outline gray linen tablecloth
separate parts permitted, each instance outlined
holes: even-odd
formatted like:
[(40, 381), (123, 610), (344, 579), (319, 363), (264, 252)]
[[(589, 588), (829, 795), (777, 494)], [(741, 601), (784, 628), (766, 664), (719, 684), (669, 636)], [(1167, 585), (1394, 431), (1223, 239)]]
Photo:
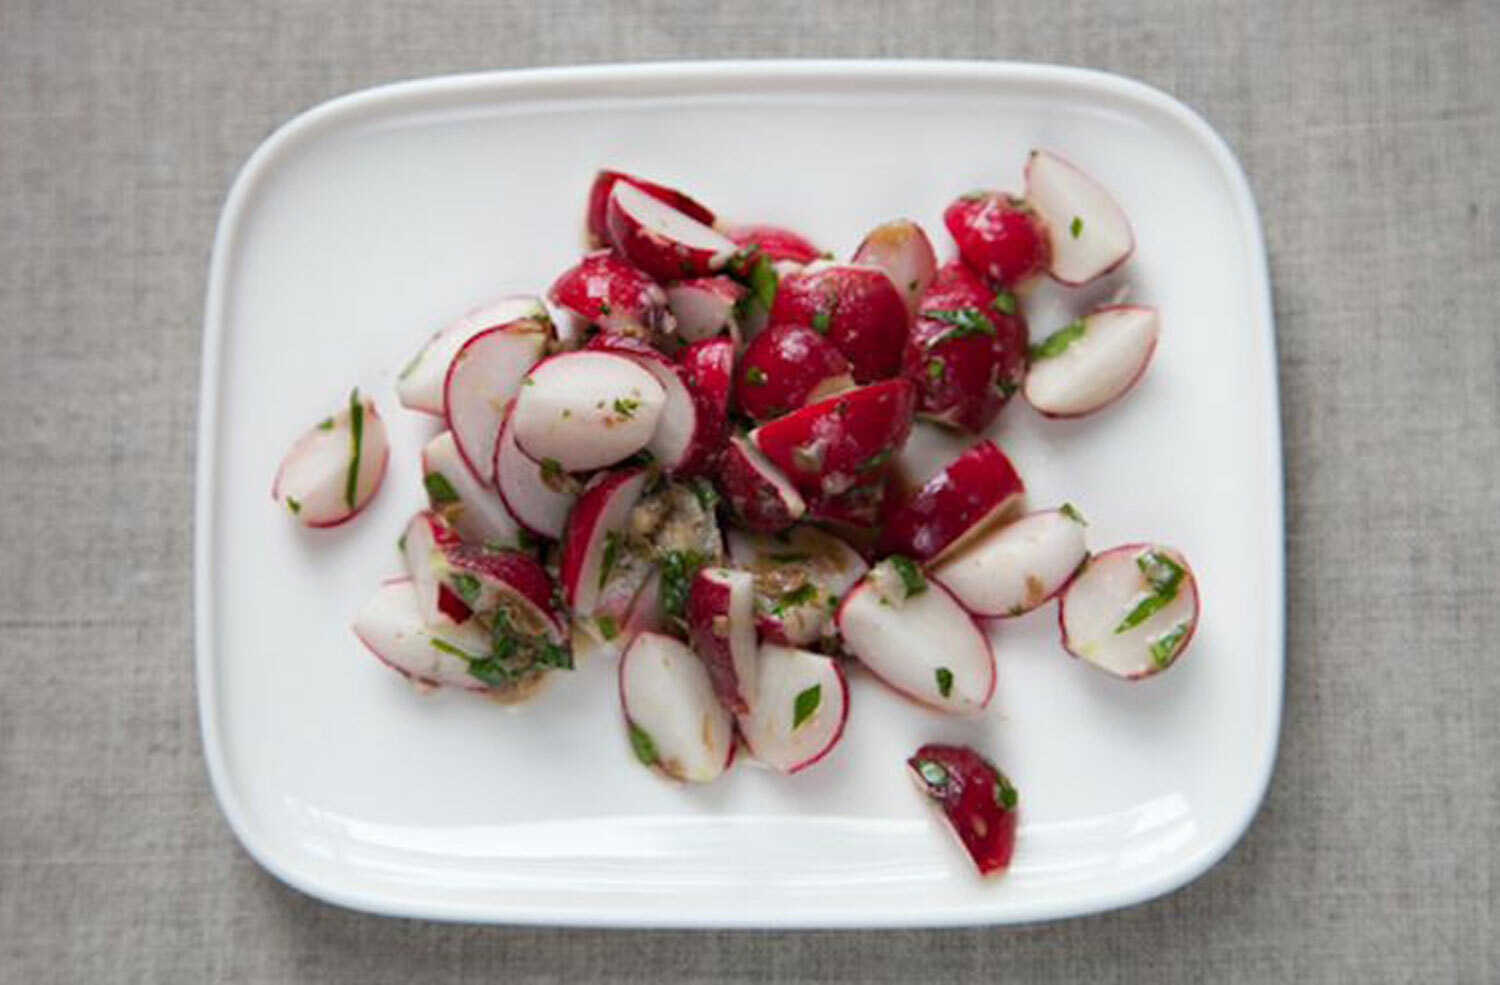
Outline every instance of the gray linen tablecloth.
[[(1500, 361), (1495, 304), (1500, 300), (1500, 4), (1490, 2), (1112, 2), (716, 3), (319, 0), (279, 3), (0, 1), (0, 781), (0, 982), (42, 982), (916, 981), (1499, 981), (1500, 803), (1500, 492)], [(1239, 154), (1262, 206), (1276, 296), (1287, 462), (1289, 648), (1285, 725), (1275, 779), (1255, 827), (1223, 863), (1188, 888), (1138, 909), (1009, 931), (774, 934), (512, 930), (383, 920), (330, 908), (283, 887), (245, 855), (218, 814), (201, 759), (191, 659), (190, 535), (200, 317), (210, 240), (221, 201), (240, 162), (283, 119), (328, 96), (387, 80), (464, 70), (619, 60), (724, 56), (921, 56), (1050, 61), (1110, 69), (1163, 87), (1203, 112)]]

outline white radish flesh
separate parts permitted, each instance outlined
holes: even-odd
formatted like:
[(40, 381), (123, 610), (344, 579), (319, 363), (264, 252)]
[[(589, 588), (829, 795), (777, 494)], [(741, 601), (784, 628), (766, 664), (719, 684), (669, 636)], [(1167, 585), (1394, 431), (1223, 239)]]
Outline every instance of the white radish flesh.
[(1134, 250), (1134, 239), (1129, 221), (1114, 199), (1099, 183), (1072, 164), (1047, 151), (1033, 151), (1026, 167), (1027, 200), (1046, 223), (1050, 250), (1049, 273), (1058, 280), (1069, 285), (1083, 284), (1112, 270), (1126, 260)]
[(1117, 677), (1136, 679), (1153, 675), (1173, 665), (1188, 645), (1198, 622), (1199, 598), (1195, 578), (1184, 557), (1172, 547), (1148, 544), (1130, 544), (1110, 549), (1091, 558), (1069, 584), (1061, 599), (1058, 617), (1066, 651)]
[(1063, 327), (1038, 346), (1023, 386), (1026, 399), (1040, 412), (1051, 417), (1077, 417), (1097, 411), (1126, 393), (1144, 373), (1155, 349), (1161, 324), (1155, 308), (1132, 305), (1118, 305), (1102, 308)]
[(488, 686), (470, 674), (470, 659), (483, 659), (489, 652), (488, 634), (474, 620), (461, 626), (446, 626), (439, 630), (431, 627), (422, 617), (413, 583), (410, 579), (397, 579), (385, 583), (360, 609), (353, 623), (354, 633), (379, 660), (409, 679), (423, 686), (452, 686), (481, 691), (489, 690)]
[(359, 398), (357, 389), (351, 396), (349, 405), (303, 434), (290, 449), (280, 465), (273, 483), (272, 497), (303, 525), (316, 528), (337, 526), (359, 513), (378, 491), (388, 464), (389, 446), (386, 428), (372, 400)]
[[(797, 525), (779, 535), (757, 534), (731, 528), (726, 536), (731, 562), (755, 576), (757, 620), (766, 636), (793, 646), (806, 646), (833, 632), (832, 610), (847, 591), (865, 574), (869, 567), (859, 553), (841, 538), (813, 526)], [(815, 592), (802, 587), (810, 584)]]
[(689, 342), (711, 337), (727, 332), (738, 343), (739, 329), (735, 316), (736, 305), (745, 296), (746, 288), (727, 277), (717, 277), (677, 282), (666, 289), (667, 303), (676, 320), (678, 336)]
[(434, 511), (421, 511), (412, 518), (402, 536), (400, 544), (421, 617), (427, 625), (446, 627), (469, 622), (472, 616), (471, 608), (442, 581), (445, 571), (444, 554), (446, 550), (459, 544), (458, 536)]
[(451, 432), (445, 431), (435, 437), (424, 447), (422, 455), (423, 480), (432, 508), (443, 516), (465, 542), (506, 547), (520, 547), (523, 537), (522, 528), (495, 490), (480, 483), (464, 463)]
[(754, 758), (783, 773), (795, 773), (822, 759), (841, 738), (848, 711), (848, 692), (845, 676), (836, 658), (770, 643), (760, 647), (757, 687), (751, 701), (749, 713), (738, 718), (740, 729)]
[(754, 578), (750, 573), (727, 568), (704, 568), (696, 574), (686, 602), (686, 620), (694, 649), (703, 662), (721, 702), (730, 710), (739, 713), (746, 711), (757, 686), (757, 641), (754, 606), (755, 592)]
[(530, 296), (509, 296), (473, 310), (435, 333), (400, 373), (396, 385), (399, 402), (408, 409), (440, 416), (444, 413), (443, 391), (448, 369), (454, 357), (467, 341), (483, 330), (521, 320), (532, 319), (543, 322), (548, 320), (547, 310), (538, 298)]
[(1056, 595), (1088, 556), (1082, 518), (1070, 507), (1031, 513), (983, 536), (937, 566), (932, 572), (972, 614), (982, 617), (1013, 617), (1035, 609)]
[(494, 482), (507, 509), (521, 525), (535, 534), (551, 539), (558, 539), (562, 537), (569, 512), (577, 497), (575, 480), (558, 469), (549, 470), (522, 452), (515, 439), (512, 415), (508, 411), (495, 447)]
[(527, 373), (545, 353), (550, 336), (540, 322), (527, 320), (485, 330), (465, 343), (451, 363), (445, 383), (444, 402), (446, 419), (462, 457), (477, 479), (486, 484), (493, 483), (494, 448), (506, 407)]
[(521, 450), (539, 463), (554, 463), (567, 472), (589, 471), (618, 462), (645, 448), (655, 434), (666, 396), (657, 379), (631, 359), (608, 353), (583, 351), (560, 354), (541, 363), (529, 374), (517, 397), (512, 416), (516, 440)]
[(639, 760), (673, 778), (689, 782), (710, 782), (723, 773), (732, 759), (734, 744), (733, 719), (718, 701), (704, 666), (684, 642), (656, 633), (641, 633), (627, 649), (619, 665), (619, 690), (633, 749)]

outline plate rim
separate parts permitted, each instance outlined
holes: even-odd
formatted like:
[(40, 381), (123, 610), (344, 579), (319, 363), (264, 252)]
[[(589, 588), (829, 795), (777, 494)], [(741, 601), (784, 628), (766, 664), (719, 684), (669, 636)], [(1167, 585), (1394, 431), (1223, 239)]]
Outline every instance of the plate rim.
[[(198, 396), (193, 542), (194, 664), (201, 743), (215, 800), (237, 841), (258, 864), (291, 888), (328, 903), (372, 914), (453, 922), (541, 926), (713, 929), (814, 929), (1020, 925), (1100, 913), (1144, 903), (1187, 886), (1219, 862), (1243, 839), (1265, 799), (1279, 752), (1285, 689), (1285, 471), (1279, 387), (1279, 364), (1267, 254), (1259, 212), (1245, 172), (1226, 142), (1199, 113), (1159, 88), (1118, 74), (1046, 63), (966, 60), (770, 59), (615, 63), (461, 73), (386, 83), (337, 96), (297, 113), (267, 136), (248, 157), (232, 181), (216, 226), (208, 272)], [(791, 90), (832, 80), (944, 83), (1060, 83), (1089, 86), (1164, 113), (1198, 140), (1217, 166), (1244, 221), (1252, 290), (1267, 349), (1267, 377), (1258, 383), (1270, 400), (1265, 447), (1257, 450), (1269, 460), (1268, 518), (1275, 535), (1269, 545), (1270, 580), (1267, 617), (1277, 659), (1269, 661), (1270, 733), (1239, 819), (1182, 865), (1133, 886), (1101, 893), (1084, 905), (1041, 905), (1019, 918), (988, 912), (980, 905), (926, 914), (844, 914), (831, 910), (769, 920), (762, 914), (641, 913), (597, 902), (539, 908), (501, 898), (480, 906), (353, 890), (296, 867), (250, 819), (229, 776), (215, 703), (218, 691), (215, 651), (213, 528), (217, 517), (220, 354), (230, 257), (254, 191), (281, 157), (326, 126), (413, 98), (495, 91), (519, 99), (556, 98), (570, 88), (618, 84), (622, 98), (670, 94), (683, 84), (742, 82), (763, 91), (770, 81)]]

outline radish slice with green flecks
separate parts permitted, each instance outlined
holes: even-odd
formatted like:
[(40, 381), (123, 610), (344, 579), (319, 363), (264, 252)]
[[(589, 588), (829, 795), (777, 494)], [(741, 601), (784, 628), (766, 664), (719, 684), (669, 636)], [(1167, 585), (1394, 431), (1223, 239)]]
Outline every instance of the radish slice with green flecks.
[(590, 471), (622, 461), (646, 447), (654, 438), (667, 395), (655, 377), (632, 358), (607, 352), (581, 351), (561, 353), (542, 362), (527, 376), (511, 412), (516, 441), (520, 449), (537, 462), (569, 472)]
[(465, 542), (505, 547), (520, 547), (525, 537), (524, 531), (496, 491), (480, 483), (464, 463), (451, 432), (445, 431), (435, 437), (424, 447), (421, 460), (424, 486), (432, 509), (441, 514)]
[(523, 527), (535, 534), (551, 539), (562, 538), (568, 516), (577, 497), (580, 484), (579, 480), (563, 471), (560, 466), (552, 467), (536, 461), (522, 452), (514, 439), (513, 402), (503, 422), (496, 444), (494, 465), (495, 485), (507, 509)]
[(714, 780), (728, 768), (735, 752), (733, 717), (719, 703), (704, 665), (685, 643), (665, 635), (647, 632), (639, 634), (627, 649), (619, 664), (619, 690), (631, 745), (639, 761), (677, 780), (700, 783)]
[(663, 282), (712, 275), (725, 266), (737, 249), (736, 244), (705, 224), (631, 184), (617, 181), (611, 190), (606, 210), (606, 222), (610, 241), (614, 248), (647, 273)]
[(484, 330), (466, 342), (452, 360), (445, 382), (444, 401), (446, 419), (463, 459), (478, 480), (486, 484), (493, 483), (494, 448), (506, 407), (529, 370), (541, 359), (553, 337), (550, 322), (527, 319)]
[(1027, 401), (1045, 416), (1062, 418), (1082, 416), (1101, 409), (1127, 393), (1145, 372), (1156, 347), (1161, 322), (1155, 308), (1136, 305), (1111, 305), (1096, 310), (1056, 331), (1032, 348), (1032, 362), (1023, 387)]
[(1109, 193), (1097, 181), (1069, 162), (1048, 151), (1033, 150), (1026, 166), (1027, 202), (1042, 218), (1047, 230), (1050, 275), (1064, 284), (1077, 285), (1085, 283), (1113, 270), (1127, 260), (1134, 248), (1134, 238), (1128, 218)]
[(1181, 553), (1164, 545), (1139, 543), (1119, 546), (1092, 556), (1068, 585), (1060, 598), (1059, 617), (1064, 649), (1112, 675), (1133, 680), (1153, 675), (1175, 664), (1190, 642), (1199, 617), (1199, 598), (1195, 577)]
[(1084, 519), (1071, 505), (1029, 514), (988, 533), (950, 556), (934, 568), (932, 573), (948, 587), (966, 609), (976, 616), (989, 618), (1017, 616), (1039, 607), (1060, 592), (1087, 557)]
[(347, 406), (303, 434), (293, 445), (277, 469), (271, 496), (304, 526), (316, 528), (334, 527), (347, 521), (364, 509), (379, 489), (388, 464), (389, 448), (386, 428), (372, 399), (361, 398), (356, 388)]
[(423, 621), (430, 626), (442, 627), (465, 624), (472, 619), (473, 611), (460, 595), (444, 582), (446, 552), (461, 545), (462, 539), (437, 512), (424, 509), (413, 516), (399, 542)]
[(413, 581), (407, 577), (386, 582), (360, 609), (353, 622), (353, 632), (381, 662), (422, 687), (450, 686), (487, 692), (490, 686), (470, 674), (471, 661), (485, 658), (489, 649), (488, 634), (475, 622), (435, 629), (423, 618)]
[(845, 676), (837, 659), (809, 651), (767, 643), (759, 648), (757, 684), (747, 713), (738, 717), (739, 728), (754, 758), (780, 772), (794, 773), (811, 766), (827, 755), (842, 736), (848, 712), (848, 690)]
[(412, 410), (440, 416), (444, 413), (443, 392), (448, 369), (454, 357), (467, 341), (486, 329), (522, 320), (534, 320), (546, 323), (549, 319), (546, 308), (537, 297), (517, 295), (506, 297), (471, 311), (434, 334), (412, 360), (402, 369), (396, 384), (398, 399), (403, 406)]

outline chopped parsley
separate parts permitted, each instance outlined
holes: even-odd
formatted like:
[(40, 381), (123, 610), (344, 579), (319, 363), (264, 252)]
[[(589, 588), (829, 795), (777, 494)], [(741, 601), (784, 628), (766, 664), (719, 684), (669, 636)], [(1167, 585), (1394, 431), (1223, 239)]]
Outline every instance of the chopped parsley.
[(302, 507), (301, 502), (293, 496), (287, 495), (285, 501), (290, 512), (295, 515), (300, 514)]
[(1083, 336), (1087, 330), (1086, 322), (1079, 317), (1051, 334), (1039, 344), (1032, 346), (1029, 354), (1034, 361), (1056, 357), (1061, 354), (1075, 341)]
[(936, 681), (939, 693), (942, 697), (946, 698), (951, 695), (953, 684), (953, 675), (950, 669), (946, 667), (937, 667), (935, 673)]
[(481, 591), (481, 583), (475, 575), (461, 571), (451, 577), (452, 587), (468, 606), (474, 607), (479, 598)]
[(767, 381), (767, 375), (760, 367), (752, 366), (746, 369), (745, 375), (746, 383), (754, 385), (764, 385)]
[(601, 316), (609, 316), (612, 312), (612, 305), (606, 300), (601, 299), (598, 303), (598, 311)]
[(930, 759), (918, 759), (913, 764), (915, 769), (918, 774), (927, 785), (931, 795), (937, 796), (942, 794), (946, 789), (949, 779), (948, 771), (941, 763)]
[(622, 535), (617, 531), (611, 530), (605, 532), (605, 548), (598, 581), (598, 589), (602, 591), (606, 584), (616, 565), (623, 540)]
[(618, 628), (613, 618), (607, 614), (600, 614), (596, 619), (596, 623), (599, 629), (601, 635), (605, 641), (612, 641), (618, 634)]
[(707, 559), (697, 551), (670, 551), (659, 561), (660, 579), (660, 604), (662, 615), (669, 621), (680, 625), (684, 621), (687, 600), (694, 577)]
[(1172, 661), (1175, 652), (1185, 636), (1189, 625), (1185, 620), (1177, 625), (1171, 630), (1152, 641), (1150, 645), (1150, 653), (1153, 661), (1159, 669), (1165, 669)]
[(781, 594), (771, 606), (772, 613), (777, 616), (781, 616), (789, 609), (814, 603), (818, 597), (818, 587), (810, 581), (806, 581), (797, 587)]
[(995, 388), (1002, 398), (1008, 400), (1017, 391), (1018, 387), (1016, 381), (1006, 376), (998, 376), (995, 382)]
[(632, 722), (628, 725), (630, 742), (635, 755), (640, 762), (648, 767), (656, 764), (660, 759), (654, 743), (650, 735)]
[(352, 454), (345, 486), (345, 500), (347, 507), (352, 511), (355, 507), (359, 473), (362, 451), (364, 412), (363, 404), (359, 401), (359, 393), (357, 387), (350, 394), (350, 418), (352, 449)]
[(759, 254), (749, 269), (748, 284), (751, 294), (763, 309), (769, 311), (774, 302), (778, 287), (778, 279), (773, 262), (765, 254)]
[(815, 713), (821, 703), (821, 684), (816, 684), (796, 694), (794, 702), (793, 717), (793, 730), (798, 728)]
[(997, 292), (992, 302), (992, 307), (1001, 313), (1008, 316), (1016, 314), (1018, 303), (1016, 297), (1011, 291), (1003, 289)]
[(335, 421), (331, 416), (321, 421), (317, 426), (318, 429), (324, 431), (332, 430), (335, 425)]
[(632, 398), (616, 398), (613, 403), (613, 408), (616, 414), (628, 420), (632, 418), (642, 402), (638, 399)]
[(1080, 238), (1084, 225), (1082, 218), (1078, 216), (1074, 216), (1069, 227), (1070, 234), (1073, 239)]
[(1138, 602), (1115, 629), (1116, 634), (1123, 633), (1141, 624), (1176, 598), (1186, 574), (1185, 569), (1169, 557), (1153, 550), (1147, 550), (1137, 557), (1135, 561), (1151, 588), (1151, 593)]
[(543, 481), (552, 489), (556, 490), (564, 475), (564, 471), (559, 461), (549, 457), (541, 460), (540, 469)]
[(719, 492), (708, 478), (698, 477), (691, 482), (692, 489), (700, 505), (705, 512), (710, 513), (714, 512), (720, 499)]
[(943, 377), (945, 370), (945, 363), (943, 359), (939, 357), (934, 357), (927, 362), (926, 367), (926, 374), (928, 379), (935, 382), (939, 380)]
[(915, 561), (908, 557), (899, 554), (890, 556), (887, 561), (899, 576), (908, 597), (920, 594), (927, 589), (926, 579), (921, 569)]
[(540, 668), (573, 669), (572, 654), (568, 647), (555, 643), (544, 635), (531, 636), (518, 632), (510, 623), (503, 610), (494, 612), (491, 628), (491, 649), (488, 655), (479, 658), (459, 652), (469, 661), (469, 674), (492, 688), (511, 683)]
[(1058, 509), (1064, 516), (1081, 526), (1086, 526), (1088, 525), (1086, 520), (1073, 504), (1066, 502)]
[(993, 787), (993, 797), (995, 804), (1005, 810), (1014, 809), (1018, 802), (1018, 793), (1015, 788), (1005, 775), (998, 773)]
[(432, 472), (423, 476), (423, 483), (431, 501), (434, 506), (440, 506), (459, 501), (460, 498), (449, 481), (442, 473)]
[(831, 313), (826, 310), (820, 310), (814, 314), (811, 320), (811, 328), (820, 334), (827, 334), (831, 323)]
[(437, 650), (471, 662), (477, 659), (462, 649), (436, 636), (431, 636), (428, 640), (431, 647)]
[(929, 349), (946, 342), (974, 335), (995, 335), (994, 327), (982, 310), (976, 307), (963, 307), (954, 309), (935, 309), (922, 312), (922, 317), (948, 324), (952, 327), (929, 340), (925, 345)]

